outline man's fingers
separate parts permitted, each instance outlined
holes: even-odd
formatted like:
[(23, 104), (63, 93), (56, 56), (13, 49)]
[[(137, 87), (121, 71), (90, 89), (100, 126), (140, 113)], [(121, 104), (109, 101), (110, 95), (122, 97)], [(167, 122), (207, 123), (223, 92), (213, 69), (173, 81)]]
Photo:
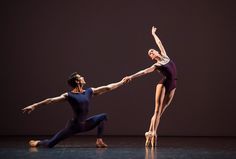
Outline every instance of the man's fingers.
[(24, 108), (23, 110), (22, 108), (23, 112), (24, 113), (28, 110)]

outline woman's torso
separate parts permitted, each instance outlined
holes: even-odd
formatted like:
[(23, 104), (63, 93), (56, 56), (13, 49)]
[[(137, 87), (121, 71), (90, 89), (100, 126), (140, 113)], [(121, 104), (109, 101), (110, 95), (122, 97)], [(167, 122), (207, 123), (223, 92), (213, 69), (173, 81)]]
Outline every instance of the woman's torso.
[(160, 73), (164, 76), (165, 76), (166, 79), (175, 80), (177, 79), (177, 72), (175, 64), (171, 59), (168, 58), (170, 57), (167, 57), (163, 59), (164, 60), (159, 61), (158, 60), (156, 64), (154, 64), (156, 67), (159, 72), (160, 70)]

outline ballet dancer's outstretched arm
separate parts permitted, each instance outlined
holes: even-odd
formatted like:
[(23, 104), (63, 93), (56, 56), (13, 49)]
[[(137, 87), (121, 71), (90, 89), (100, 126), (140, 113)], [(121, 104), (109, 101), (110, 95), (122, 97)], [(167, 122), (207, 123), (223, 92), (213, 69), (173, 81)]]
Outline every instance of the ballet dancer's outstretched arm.
[(108, 92), (117, 88), (123, 85), (124, 83), (124, 79), (121, 80), (121, 81), (114, 83), (109, 84), (105, 86), (101, 86), (96, 88), (92, 88), (94, 96), (95, 95), (100, 95), (104, 93)]
[(48, 105), (49, 104), (61, 102), (65, 101), (68, 95), (69, 94), (65, 93), (57, 97), (49, 98), (46, 99), (37, 103), (35, 103), (22, 109), (23, 113), (27, 112), (28, 114), (32, 112), (34, 110), (40, 106), (44, 105)]
[(153, 65), (149, 67), (136, 73), (129, 76), (127, 76), (124, 78), (123, 79), (125, 83), (129, 82), (135, 78), (148, 74), (156, 70), (156, 66), (154, 65)]
[(166, 52), (163, 45), (162, 44), (161, 40), (159, 38), (156, 34), (156, 32), (157, 28), (153, 26), (152, 29), (152, 34), (154, 38), (156, 43), (160, 50), (160, 54), (163, 56), (167, 56)]

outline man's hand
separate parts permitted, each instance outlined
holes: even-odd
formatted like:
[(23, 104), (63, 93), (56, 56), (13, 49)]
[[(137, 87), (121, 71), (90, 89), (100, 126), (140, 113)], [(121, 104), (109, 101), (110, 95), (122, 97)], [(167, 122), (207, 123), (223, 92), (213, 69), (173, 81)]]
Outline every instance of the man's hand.
[(29, 115), (34, 109), (35, 111), (36, 105), (34, 104), (29, 106), (28, 106), (22, 109), (23, 113), (27, 112)]

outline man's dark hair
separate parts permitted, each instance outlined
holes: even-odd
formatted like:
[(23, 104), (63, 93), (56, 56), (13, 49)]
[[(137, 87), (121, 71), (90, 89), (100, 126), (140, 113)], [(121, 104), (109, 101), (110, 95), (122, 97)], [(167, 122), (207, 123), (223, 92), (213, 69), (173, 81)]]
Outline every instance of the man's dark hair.
[(76, 80), (78, 80), (76, 75), (80, 75), (76, 72), (72, 73), (68, 78), (68, 81), (67, 81), (70, 86), (74, 88), (78, 86), (77, 85)]

